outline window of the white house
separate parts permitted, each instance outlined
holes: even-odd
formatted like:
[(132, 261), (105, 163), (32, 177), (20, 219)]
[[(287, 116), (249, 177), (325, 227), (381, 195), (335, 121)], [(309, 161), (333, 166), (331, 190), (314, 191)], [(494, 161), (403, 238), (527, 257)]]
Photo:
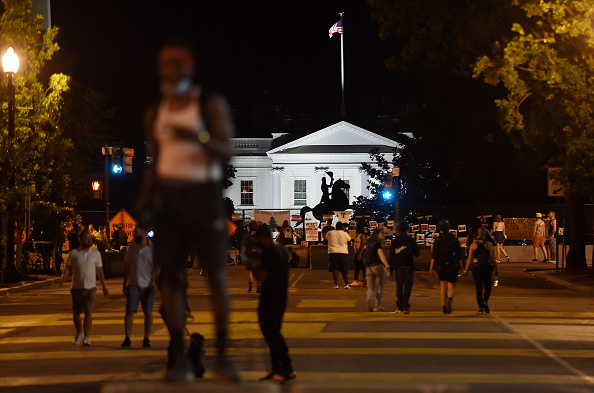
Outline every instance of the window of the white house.
[(240, 185), (241, 188), (240, 193), (240, 201), (241, 205), (254, 205), (254, 196), (253, 181), (251, 180), (241, 180)]
[(294, 205), (306, 205), (307, 203), (306, 180), (294, 180)]
[[(344, 190), (345, 196), (346, 194), (347, 200), (351, 201), (350, 200), (350, 188), (348, 188)], [(344, 182), (348, 185), (350, 185), (350, 180), (344, 180)]]

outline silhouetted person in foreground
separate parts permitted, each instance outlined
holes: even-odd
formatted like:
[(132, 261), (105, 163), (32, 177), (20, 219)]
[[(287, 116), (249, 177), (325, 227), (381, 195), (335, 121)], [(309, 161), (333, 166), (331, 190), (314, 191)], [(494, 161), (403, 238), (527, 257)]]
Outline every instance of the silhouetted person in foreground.
[(184, 382), (193, 380), (192, 364), (185, 353), (184, 329), (186, 324), (187, 286), (185, 268), (187, 256), (194, 252), (207, 274), (211, 289), (216, 329), (217, 360), (214, 371), (216, 381), (235, 382), (240, 378), (226, 356), (229, 303), (225, 273), (226, 227), (221, 185), (224, 175), (224, 167), (232, 157), (230, 139), (234, 132), (228, 105), (223, 97), (193, 84), (195, 57), (186, 45), (171, 44), (164, 47), (158, 55), (158, 68), (163, 96), (158, 105), (148, 110), (145, 119), (153, 162), (148, 171), (140, 203), (144, 221), (152, 219), (155, 225), (154, 250), (154, 263), (159, 272), (158, 286), (161, 293), (163, 318), (170, 334), (166, 380)]
[(272, 242), (271, 234), (266, 225), (261, 225), (257, 230), (256, 235), (259, 251), (256, 258), (248, 256), (247, 261), (256, 276), (262, 283), (262, 290), (258, 310), (258, 318), (260, 327), (270, 351), (270, 358), (272, 365), (271, 372), (259, 380), (263, 381), (270, 380), (281, 383), (296, 378), (289, 355), (287, 345), (281, 333), (282, 322), (287, 303), (287, 299), (289, 264), (289, 254), (285, 248)]

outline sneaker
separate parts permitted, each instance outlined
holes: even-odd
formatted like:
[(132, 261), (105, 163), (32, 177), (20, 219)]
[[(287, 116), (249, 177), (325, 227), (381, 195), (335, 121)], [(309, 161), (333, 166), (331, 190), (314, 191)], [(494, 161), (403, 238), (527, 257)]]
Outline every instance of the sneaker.
[(496, 263), (501, 263), (501, 261), (500, 260), (496, 260)]
[(334, 289), (339, 289), (339, 286), (338, 285), (334, 285), (333, 288)]
[(548, 263), (549, 261), (549, 260), (545, 258), (542, 262), (544, 263)]
[(447, 314), (451, 314), (452, 312), (452, 304), (453, 300), (452, 298), (448, 298), (446, 304), (446, 312)]
[(479, 308), (478, 313), (479, 314), (483, 314), (484, 313), (484, 309), (483, 308)]
[(506, 256), (507, 260), (507, 263), (511, 262), (510, 261), (510, 257), (508, 256)]
[(442, 310), (443, 314), (447, 314), (447, 308), (446, 306), (442, 306)]
[(75, 345), (80, 345), (82, 342), (84, 338), (84, 335), (82, 334), (77, 334), (77, 337), (76, 335), (75, 339), (72, 344)]
[(251, 288), (250, 287), (247, 291), (247, 293), (253, 293), (253, 289)]
[(125, 339), (121, 345), (121, 348), (127, 348), (131, 347), (131, 342), (130, 338), (126, 336)]
[(393, 313), (398, 314), (403, 312), (399, 309), (396, 309)]
[(385, 310), (380, 306), (381, 307), (374, 308), (374, 312), (384, 312)]
[(143, 340), (143, 342), (142, 347), (145, 348), (150, 348), (150, 342), (149, 338), (145, 337)]
[(351, 288), (349, 284), (345, 285), (344, 289), (350, 289)]
[(409, 310), (405, 310), (403, 313), (408, 315), (409, 313), (410, 315), (410, 311)]
[(289, 371), (284, 373), (285, 380), (287, 381), (296, 379), (296, 373), (293, 371)]
[(256, 293), (260, 294), (258, 293), (261, 293), (261, 284), (259, 283), (257, 284)]
[(487, 301), (484, 301), (483, 304), (485, 313), (489, 314), (490, 313), (490, 309)]
[(355, 281), (353, 281), (350, 285), (350, 286), (355, 287), (357, 287), (361, 285), (359, 282)]
[(536, 259), (531, 260), (530, 262), (534, 263), (538, 263), (539, 261)]
[(91, 342), (89, 338), (90, 337), (84, 337), (83, 341), (83, 345), (86, 346), (91, 346)]
[(374, 308), (374, 300), (372, 299), (368, 299), (367, 302), (367, 307), (369, 312), (373, 312)]

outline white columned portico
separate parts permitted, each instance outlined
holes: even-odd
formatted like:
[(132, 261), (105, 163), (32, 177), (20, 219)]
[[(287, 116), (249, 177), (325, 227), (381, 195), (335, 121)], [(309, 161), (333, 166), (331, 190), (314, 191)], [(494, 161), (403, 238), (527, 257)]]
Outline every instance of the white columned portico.
[(274, 167), (271, 169), (272, 179), (272, 209), (281, 209), (281, 183), (282, 179), (281, 178), (282, 172), (284, 171), (284, 167)]

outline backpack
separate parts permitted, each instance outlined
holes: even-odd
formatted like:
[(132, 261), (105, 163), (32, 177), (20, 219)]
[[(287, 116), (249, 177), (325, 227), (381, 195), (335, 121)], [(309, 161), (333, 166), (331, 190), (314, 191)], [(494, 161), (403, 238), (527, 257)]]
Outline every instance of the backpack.
[(377, 243), (369, 243), (371, 244), (367, 244), (363, 253), (363, 258), (362, 256), (363, 263), (367, 266), (372, 266), (381, 263), (377, 254), (376, 247)]
[(451, 235), (447, 234), (442, 234), (435, 240), (433, 247), (432, 255), (435, 261), (436, 266), (444, 270), (453, 270), (458, 269), (458, 261), (459, 257), (456, 244), (457, 239)]
[(478, 261), (473, 263), (476, 265), (481, 266), (485, 266), (490, 265), (490, 252), (486, 247), (486, 242), (478, 242), (477, 240), (476, 245), (477, 243), (477, 248), (474, 250), (473, 255), (474, 258)]

